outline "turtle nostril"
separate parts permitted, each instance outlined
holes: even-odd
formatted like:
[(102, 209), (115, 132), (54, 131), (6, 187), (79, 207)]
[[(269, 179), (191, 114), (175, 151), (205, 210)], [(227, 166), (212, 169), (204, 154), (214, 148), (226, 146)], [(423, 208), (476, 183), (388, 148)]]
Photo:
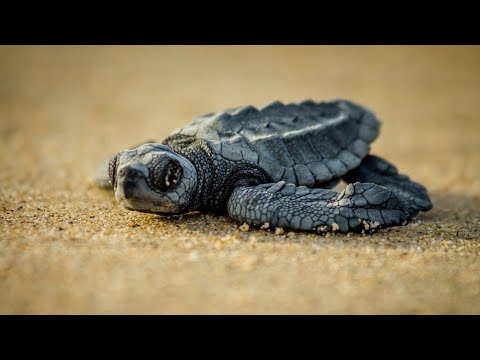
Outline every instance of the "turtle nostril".
[(138, 177), (142, 175), (141, 172), (135, 169), (128, 166), (125, 167), (119, 170), (119, 175), (127, 179), (133, 179)]

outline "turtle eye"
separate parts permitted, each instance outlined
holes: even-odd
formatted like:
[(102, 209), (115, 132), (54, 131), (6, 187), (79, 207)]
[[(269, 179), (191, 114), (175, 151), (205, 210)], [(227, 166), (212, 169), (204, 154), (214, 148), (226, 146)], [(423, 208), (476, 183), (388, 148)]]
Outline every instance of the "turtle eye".
[(110, 182), (114, 190), (116, 187), (116, 173), (117, 169), (118, 161), (119, 154), (116, 154), (115, 156), (110, 159), (108, 167), (108, 173)]
[(149, 167), (151, 169), (150, 184), (153, 188), (162, 192), (166, 192), (170, 191), (176, 187), (180, 181), (181, 177), (183, 173), (183, 170), (179, 162), (175, 160), (168, 157), (162, 156), (155, 156), (151, 163)]
[(179, 181), (182, 175), (182, 168), (178, 162), (176, 161), (172, 161), (171, 163), (170, 161), (164, 180), (165, 186), (168, 188), (175, 188)]

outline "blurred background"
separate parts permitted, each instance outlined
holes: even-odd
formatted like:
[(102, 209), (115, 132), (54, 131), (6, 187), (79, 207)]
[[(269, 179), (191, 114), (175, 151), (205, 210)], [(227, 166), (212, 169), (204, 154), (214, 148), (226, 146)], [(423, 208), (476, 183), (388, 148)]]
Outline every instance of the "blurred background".
[[(436, 208), (419, 218), (430, 226), (415, 234), (410, 226), (395, 235), (406, 241), (430, 234), (451, 220), (452, 235), (468, 241), (471, 256), (478, 257), (478, 223), (480, 188), (480, 65), (480, 47), (476, 46), (0, 46), (0, 183), (0, 197), (3, 213), (0, 272), (0, 312), (98, 311), (209, 312), (245, 312), (279, 311), (318, 312), (407, 311), (469, 311), (480, 308), (471, 301), (480, 291), (470, 283), (479, 280), (477, 268), (469, 268), (472, 278), (456, 257), (459, 279), (446, 284), (439, 274), (439, 286), (447, 288), (446, 303), (437, 304), (438, 292), (433, 289), (426, 296), (438, 305), (422, 308), (416, 290), (395, 295), (395, 288), (389, 288), (393, 296), (385, 307), (385, 284), (375, 289), (380, 297), (363, 307), (359, 289), (350, 278), (345, 278), (344, 296), (327, 303), (319, 302), (308, 281), (299, 289), (294, 275), (288, 284), (279, 280), (269, 295), (276, 296), (282, 288), (283, 305), (269, 308), (261, 289), (272, 281), (245, 287), (241, 297), (232, 297), (229, 304), (217, 303), (197, 288), (188, 267), (181, 269), (185, 288), (179, 288), (168, 282), (169, 270), (161, 274), (153, 268), (133, 275), (121, 256), (110, 265), (138, 279), (135, 286), (120, 276), (117, 291), (102, 293), (101, 288), (112, 281), (112, 268), (101, 267), (105, 254), (89, 253), (88, 259), (78, 255), (78, 243), (93, 252), (99, 243), (111, 245), (110, 251), (140, 251), (143, 257), (169, 255), (173, 265), (178, 259), (178, 238), (161, 242), (166, 247), (161, 255), (144, 244), (140, 249), (131, 244), (146, 238), (158, 239), (173, 233), (166, 221), (159, 228), (157, 218), (120, 210), (108, 194), (94, 189), (88, 179), (103, 160), (118, 151), (152, 138), (162, 140), (174, 129), (185, 125), (196, 115), (242, 105), (260, 106), (274, 100), (289, 102), (346, 98), (367, 106), (377, 114), (383, 125), (373, 150), (429, 189)], [(235, 230), (235, 222), (208, 217), (191, 220), (201, 229), (204, 220), (217, 226), (218, 233), (186, 233), (187, 238), (198, 236), (202, 245), (196, 250), (200, 257), (216, 237)], [(142, 303), (142, 281), (149, 275), (152, 281), (162, 281), (173, 286), (169, 300), (162, 298), (161, 292), (151, 294), (155, 302)], [(231, 274), (212, 271), (216, 277), (208, 285), (224, 296), (229, 290), (226, 280)], [(448, 292), (460, 294), (458, 282), (464, 281), (465, 299), (455, 306), (448, 298)], [(45, 256), (51, 257), (59, 253), (56, 268), (44, 270), (41, 259)], [(403, 281), (416, 284), (412, 289), (425, 289), (426, 284), (412, 273)], [(197, 306), (181, 300), (188, 286)], [(93, 271), (103, 276), (103, 280), (94, 284), (88, 282)], [(310, 242), (297, 250), (301, 252), (321, 240), (306, 237)], [(141, 226), (123, 229), (129, 221), (146, 222)], [(425, 249), (436, 255), (438, 250), (425, 239)], [(266, 276), (275, 270), (266, 266), (257, 270)], [(76, 293), (68, 285), (68, 281), (79, 281)], [(309, 299), (296, 308), (294, 299)], [(253, 256), (248, 247), (235, 250)], [(127, 297), (136, 285), (138, 297)], [(333, 277), (325, 292), (335, 289)], [(441, 259), (431, 274), (444, 267)], [(211, 255), (214, 262), (222, 258), (219, 253)], [(212, 272), (205, 263), (199, 271)], [(113, 219), (98, 215), (105, 210)], [(448, 246), (461, 247), (457, 241)], [(339, 237), (348, 246), (348, 238)], [(250, 284), (247, 276), (242, 284)], [(111, 233), (102, 232), (111, 226)], [(127, 261), (141, 261), (134, 257)], [(418, 304), (411, 308), (404, 304)]]
[[(0, 51), (0, 129), (3, 141), (38, 143), (32, 156), (35, 163), (42, 162), (53, 153), (59, 163), (89, 158), (93, 163), (114, 152), (152, 137), (161, 140), (175, 128), (187, 124), (193, 116), (234, 106), (250, 104), (259, 106), (276, 99), (286, 102), (293, 102), (308, 99), (320, 100), (341, 97), (353, 100), (371, 108), (383, 122), (382, 132), (373, 149), (422, 178), (426, 172), (438, 171), (439, 184), (430, 184), (435, 187), (449, 183), (444, 174), (450, 164), (438, 165), (448, 159), (463, 163), (461, 168), (467, 170), (466, 152), (473, 155), (477, 148), (480, 80), (480, 48), (474, 46), (231, 46), (2, 46)], [(87, 161), (76, 163), (77, 175), (87, 175), (93, 165)], [(34, 176), (43, 176), (42, 169), (30, 168)]]

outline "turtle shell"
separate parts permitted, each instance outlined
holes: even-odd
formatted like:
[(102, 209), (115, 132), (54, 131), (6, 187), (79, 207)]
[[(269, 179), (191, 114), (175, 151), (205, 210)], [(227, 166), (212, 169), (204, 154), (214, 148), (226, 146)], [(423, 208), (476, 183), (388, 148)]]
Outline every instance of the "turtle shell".
[(183, 128), (175, 130), (171, 135), (179, 134), (201, 138), (207, 142), (214, 152), (229, 160), (238, 161), (242, 160), (257, 164), (267, 172), (275, 182), (282, 180), (290, 183), (312, 187), (339, 177), (360, 165), (361, 161), (369, 152), (371, 142), (378, 136), (380, 124), (372, 112), (361, 106), (346, 100), (319, 102), (307, 101), (297, 104), (284, 104), (280, 102), (274, 102), (260, 109), (250, 106), (227, 110), (219, 113), (211, 113), (194, 118), (192, 123)]

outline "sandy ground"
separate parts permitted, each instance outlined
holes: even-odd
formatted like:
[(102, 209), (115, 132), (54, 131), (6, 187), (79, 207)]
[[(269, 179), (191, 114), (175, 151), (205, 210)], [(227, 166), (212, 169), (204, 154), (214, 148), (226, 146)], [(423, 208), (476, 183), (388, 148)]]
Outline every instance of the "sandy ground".
[[(26, 47), (0, 47), (0, 314), (78, 313), (216, 313), (425, 314), (480, 313), (480, 47), (139, 47)], [(351, 99), (372, 107), (384, 124), (372, 151), (388, 159), (413, 178), (429, 188), (435, 207), (408, 226), (384, 230), (374, 236), (338, 235), (328, 237), (299, 233), (279, 236), (257, 228), (243, 233), (230, 218), (195, 213), (181, 217), (163, 217), (127, 211), (120, 207), (109, 192), (97, 189), (88, 181), (99, 162), (117, 151), (152, 138), (163, 139), (175, 128), (187, 124), (193, 116), (233, 106), (249, 104), (260, 105), (276, 99), (286, 102), (339, 97)]]

